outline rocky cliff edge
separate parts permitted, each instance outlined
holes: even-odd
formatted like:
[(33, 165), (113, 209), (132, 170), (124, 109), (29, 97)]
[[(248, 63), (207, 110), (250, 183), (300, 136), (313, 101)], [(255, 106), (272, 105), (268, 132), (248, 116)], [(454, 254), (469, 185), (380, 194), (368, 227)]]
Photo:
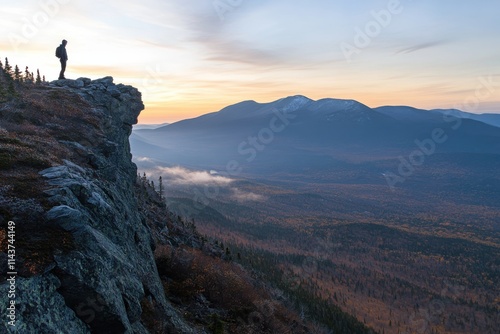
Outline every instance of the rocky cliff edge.
[[(2, 319), (0, 332), (34, 333), (149, 333), (142, 321), (143, 306), (146, 301), (161, 310), (165, 333), (189, 333), (194, 331), (182, 319), (166, 299), (153, 256), (154, 243), (144, 217), (138, 210), (138, 204), (133, 190), (138, 168), (132, 163), (128, 138), (140, 112), (144, 108), (139, 91), (133, 87), (114, 83), (111, 76), (96, 80), (82, 78), (75, 80), (59, 80), (42, 87), (25, 91), (22, 98), (1, 105), (0, 114), (0, 168), (4, 180), (0, 182), (0, 220), (4, 225), (8, 220), (16, 223), (16, 271), (16, 315), (15, 328)], [(8, 282), (5, 275), (1, 279), (0, 314), (6, 315)], [(2, 255), (2, 274), (7, 272), (5, 251)], [(3, 234), (2, 251), (6, 246), (6, 240)]]

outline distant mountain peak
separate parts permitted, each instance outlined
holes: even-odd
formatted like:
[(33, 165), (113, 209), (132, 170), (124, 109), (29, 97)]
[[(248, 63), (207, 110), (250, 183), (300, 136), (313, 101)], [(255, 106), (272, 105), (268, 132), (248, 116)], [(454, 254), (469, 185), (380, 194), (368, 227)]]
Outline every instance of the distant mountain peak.
[(500, 114), (477, 114), (463, 111), (456, 109), (434, 109), (428, 110), (415, 108), (410, 106), (383, 106), (381, 107), (373, 108), (373, 110), (381, 114), (388, 116), (397, 120), (412, 121), (427, 121), (431, 120), (438, 121), (442, 121), (447, 118), (452, 117), (476, 121), (484, 123), (491, 126), (500, 127)]
[(281, 110), (285, 112), (292, 112), (302, 108), (314, 102), (314, 101), (304, 96), (300, 95), (296, 95), (294, 96), (290, 96), (279, 100), (273, 103), (273, 104)]
[(319, 100), (315, 102), (314, 107), (314, 109), (321, 109), (326, 107), (331, 109), (346, 110), (352, 109), (355, 108), (370, 109), (370, 108), (359, 102), (355, 100), (349, 99), (324, 98)]
[(285, 98), (283, 98), (277, 101), (281, 101), (298, 102), (302, 102), (306, 103), (309, 102), (313, 102), (314, 100), (302, 95), (292, 95), (294, 96), (289, 96)]

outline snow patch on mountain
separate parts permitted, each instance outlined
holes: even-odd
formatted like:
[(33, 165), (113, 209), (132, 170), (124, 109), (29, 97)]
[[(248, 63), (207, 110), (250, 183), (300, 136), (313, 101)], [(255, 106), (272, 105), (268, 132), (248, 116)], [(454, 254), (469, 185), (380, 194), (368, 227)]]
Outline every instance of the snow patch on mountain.
[(278, 101), (279, 109), (284, 112), (293, 112), (303, 108), (309, 104), (314, 102), (314, 101), (306, 97), (301, 95), (296, 95), (298, 96), (292, 96)]
[(308, 107), (308, 110), (316, 116), (324, 119), (329, 122), (334, 120), (347, 119), (353, 120), (359, 122), (369, 121), (371, 118), (372, 110), (368, 107), (354, 100), (346, 100), (326, 98), (327, 99), (322, 99), (315, 102)]

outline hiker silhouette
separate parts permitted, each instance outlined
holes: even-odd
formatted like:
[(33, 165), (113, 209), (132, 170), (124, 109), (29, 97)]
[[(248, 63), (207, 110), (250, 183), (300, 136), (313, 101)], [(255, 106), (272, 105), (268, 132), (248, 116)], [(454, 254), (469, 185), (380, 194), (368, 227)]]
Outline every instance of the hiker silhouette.
[(64, 75), (68, 58), (66, 48), (67, 42), (66, 40), (62, 40), (62, 44), (56, 49), (56, 55), (60, 60), (61, 66), (61, 70), (59, 76), (59, 80), (64, 79), (66, 79)]

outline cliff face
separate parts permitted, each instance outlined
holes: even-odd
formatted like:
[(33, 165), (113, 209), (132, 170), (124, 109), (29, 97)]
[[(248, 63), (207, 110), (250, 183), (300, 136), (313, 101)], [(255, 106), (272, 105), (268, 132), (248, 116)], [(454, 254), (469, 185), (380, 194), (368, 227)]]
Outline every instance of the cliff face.
[[(148, 333), (141, 319), (144, 303), (154, 304), (165, 320), (164, 332), (181, 333), (193, 332), (166, 300), (153, 255), (154, 242), (144, 216), (139, 212), (134, 190), (138, 168), (132, 163), (128, 138), (143, 106), (140, 93), (133, 87), (113, 84), (111, 76), (97, 80), (83, 79), (55, 81), (48, 86), (29, 93), (22, 103), (2, 107), (1, 142), (4, 174), (18, 180), (18, 185), (0, 184), (0, 217), (2, 221), (14, 220), (18, 229), (18, 244), (28, 249), (30, 245), (22, 244), (22, 236), (41, 237), (37, 240), (46, 246), (33, 257), (33, 250), (19, 250), (17, 261), (19, 275), (16, 281), (16, 327), (8, 326), (5, 320), (0, 322), (1, 332), (5, 330), (20, 333)], [(30, 186), (15, 171), (18, 166), (27, 165), (20, 160), (26, 152), (32, 162)], [(4, 281), (0, 298), (0, 312), (5, 315), (8, 302)], [(36, 188), (30, 196), (38, 199), (29, 199), (24, 188)], [(37, 176), (32, 173), (40, 166), (46, 167)], [(24, 132), (23, 138), (17, 135)]]

